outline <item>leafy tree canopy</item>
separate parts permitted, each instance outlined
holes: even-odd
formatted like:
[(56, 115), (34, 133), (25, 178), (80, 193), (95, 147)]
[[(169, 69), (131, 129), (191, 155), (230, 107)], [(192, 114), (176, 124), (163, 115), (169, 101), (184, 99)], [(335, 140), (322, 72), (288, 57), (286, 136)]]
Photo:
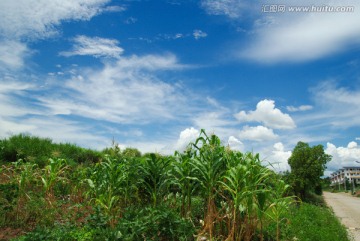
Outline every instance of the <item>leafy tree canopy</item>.
[(291, 170), (290, 176), (292, 184), (295, 194), (303, 200), (307, 198), (306, 197), (310, 192), (314, 191), (318, 194), (321, 194), (321, 176), (323, 176), (326, 167), (326, 163), (331, 160), (331, 156), (325, 153), (322, 145), (318, 145), (310, 147), (308, 143), (298, 142), (292, 153), (291, 157), (288, 160)]

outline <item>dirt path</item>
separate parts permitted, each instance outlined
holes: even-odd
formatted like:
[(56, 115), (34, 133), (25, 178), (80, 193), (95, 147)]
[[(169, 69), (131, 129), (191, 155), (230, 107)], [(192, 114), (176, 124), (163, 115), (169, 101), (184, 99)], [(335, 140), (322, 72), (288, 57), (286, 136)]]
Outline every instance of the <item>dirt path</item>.
[(333, 210), (335, 214), (347, 228), (350, 234), (354, 239), (356, 241), (360, 241), (360, 198), (353, 197), (349, 194), (343, 193), (336, 193), (324, 192), (324, 197), (326, 202)]

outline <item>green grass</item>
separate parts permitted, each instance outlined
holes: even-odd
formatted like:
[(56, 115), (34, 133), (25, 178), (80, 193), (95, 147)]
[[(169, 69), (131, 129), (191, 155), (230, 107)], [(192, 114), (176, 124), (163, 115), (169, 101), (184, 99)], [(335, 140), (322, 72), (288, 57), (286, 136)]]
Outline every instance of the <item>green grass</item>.
[(305, 203), (303, 203), (298, 207), (294, 207), (288, 218), (288, 228), (286, 231), (286, 240), (317, 241), (347, 241), (349, 240), (346, 229), (334, 215), (330, 209), (326, 207), (322, 207)]

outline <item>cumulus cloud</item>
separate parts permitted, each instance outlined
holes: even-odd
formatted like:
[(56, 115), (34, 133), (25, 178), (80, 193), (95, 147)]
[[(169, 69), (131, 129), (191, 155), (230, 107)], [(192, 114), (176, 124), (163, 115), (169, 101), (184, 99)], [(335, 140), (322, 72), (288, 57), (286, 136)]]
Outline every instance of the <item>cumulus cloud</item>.
[(207, 37), (207, 33), (206, 33), (201, 30), (194, 30), (193, 33), (194, 38), (197, 40), (201, 38), (203, 38)]
[(282, 113), (278, 108), (275, 108), (275, 102), (272, 100), (268, 100), (266, 99), (259, 102), (256, 107), (256, 111), (248, 111), (250, 112), (241, 111), (235, 115), (236, 119), (241, 122), (259, 122), (264, 124), (265, 126), (276, 129), (292, 129), (296, 127), (296, 126), (292, 118), (287, 114)]
[(254, 127), (244, 126), (242, 130), (240, 132), (239, 136), (241, 140), (245, 140), (258, 141), (258, 142), (263, 141), (267, 141), (276, 139), (278, 136), (275, 134), (274, 134), (273, 130), (263, 126), (258, 126)]
[(234, 136), (230, 136), (228, 139), (228, 143), (229, 147), (233, 150), (235, 150), (243, 152), (244, 150), (244, 144), (239, 140), (235, 137)]
[(292, 153), (291, 151), (286, 151), (284, 146), (282, 142), (278, 142), (273, 145), (273, 148), (270, 155), (266, 157), (266, 161), (267, 161), (271, 164), (270, 167), (272, 167), (275, 171), (280, 172), (286, 171), (290, 170), (290, 166), (288, 164), (288, 160), (290, 157)]
[(306, 111), (313, 109), (313, 106), (309, 105), (302, 105), (297, 107), (291, 106), (287, 106), (286, 109), (291, 112)]
[(210, 98), (207, 103), (213, 107), (207, 111), (202, 109), (203, 112), (193, 117), (192, 121), (197, 128), (205, 129), (209, 133), (215, 133), (222, 138), (230, 136), (237, 132), (237, 130), (234, 126), (237, 124), (236, 121), (231, 120), (231, 116), (230, 111), (221, 106), (217, 102)]
[[(355, 12), (308, 12), (302, 11), (296, 13), (290, 12), (288, 7), (300, 4), (304, 6), (308, 3), (310, 7), (315, 3), (308, 1), (300, 1), (291, 0), (286, 2), (286, 13), (271, 15), (271, 22), (266, 20), (270, 17), (265, 14), (259, 18), (268, 24), (254, 25), (254, 30), (251, 38), (254, 39), (248, 46), (243, 47), (239, 56), (260, 62), (270, 63), (291, 61), (296, 62), (315, 60), (332, 54), (351, 49), (355, 45), (359, 45), (360, 32), (358, 30), (360, 27), (360, 15)], [(360, 7), (359, 1), (347, 1), (341, 2), (341, 6), (352, 6), (356, 12)], [(316, 2), (315, 6), (325, 6), (336, 7), (340, 4), (325, 0)]]
[(182, 151), (184, 151), (191, 142), (193, 142), (199, 137), (200, 131), (192, 127), (188, 128), (184, 129), (186, 130), (181, 131), (179, 138), (175, 146), (175, 150)]
[(108, 39), (97, 37), (90, 37), (79, 35), (74, 40), (74, 45), (71, 51), (62, 52), (59, 54), (67, 57), (77, 55), (88, 55), (96, 57), (108, 57), (119, 58), (121, 54), (125, 51), (119, 46), (118, 47), (119, 41), (112, 39)]
[(357, 143), (358, 142), (352, 141), (351, 140), (346, 147), (341, 146), (337, 147), (333, 144), (329, 142), (328, 142), (326, 147), (325, 152), (326, 153), (332, 156), (332, 160), (327, 164), (327, 170), (332, 172), (337, 170), (345, 166), (359, 166), (360, 164), (356, 163), (356, 161), (360, 161), (360, 148)]

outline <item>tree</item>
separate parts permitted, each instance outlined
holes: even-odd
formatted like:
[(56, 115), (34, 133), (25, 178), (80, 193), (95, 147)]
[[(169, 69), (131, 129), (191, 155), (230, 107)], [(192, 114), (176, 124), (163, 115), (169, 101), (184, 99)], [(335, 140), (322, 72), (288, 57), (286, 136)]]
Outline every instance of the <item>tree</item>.
[(141, 153), (138, 149), (129, 147), (126, 148), (126, 149), (122, 151), (122, 155), (125, 157), (141, 157)]
[(300, 199), (304, 200), (311, 191), (316, 191), (318, 194), (321, 193), (321, 176), (323, 176), (324, 171), (326, 167), (326, 163), (331, 160), (331, 155), (325, 154), (323, 146), (321, 145), (310, 147), (308, 143), (298, 142), (292, 153), (291, 157), (288, 160), (291, 170), (290, 176), (294, 192)]

